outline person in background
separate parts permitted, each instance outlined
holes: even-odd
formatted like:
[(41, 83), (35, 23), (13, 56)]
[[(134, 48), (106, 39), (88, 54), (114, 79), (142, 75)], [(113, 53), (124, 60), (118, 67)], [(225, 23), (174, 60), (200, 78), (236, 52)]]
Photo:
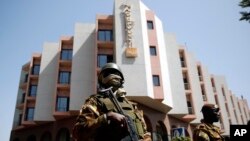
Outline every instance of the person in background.
[[(73, 128), (73, 137), (78, 141), (130, 141), (128, 128), (127, 123), (127, 116), (133, 119), (133, 124), (136, 128), (136, 133), (139, 141), (151, 141), (151, 134), (147, 131), (146, 124), (143, 117), (143, 112), (137, 108), (136, 103), (129, 101), (126, 97), (126, 92), (123, 87), (124, 79), (123, 75), (118, 65), (114, 63), (108, 63), (104, 66), (103, 66), (98, 76), (99, 90), (97, 94), (92, 95), (87, 99), (83, 105), (79, 115), (77, 119), (76, 123)], [(108, 96), (101, 91), (109, 88), (112, 87), (112, 91), (116, 97), (117, 100), (121, 106), (126, 116), (118, 112), (116, 108)]]
[(198, 125), (195, 129), (193, 133), (193, 141), (225, 141), (224, 137), (221, 134), (220, 128), (213, 124), (214, 122), (218, 122), (220, 118), (220, 114), (219, 112), (220, 110), (218, 106), (214, 104), (204, 104), (201, 110), (201, 111), (203, 114), (203, 119), (201, 120), (201, 124)]

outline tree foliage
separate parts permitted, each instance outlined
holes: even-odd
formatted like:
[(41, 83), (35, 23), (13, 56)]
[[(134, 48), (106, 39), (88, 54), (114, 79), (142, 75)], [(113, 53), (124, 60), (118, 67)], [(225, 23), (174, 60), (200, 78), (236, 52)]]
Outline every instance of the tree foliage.
[[(241, 16), (240, 20), (239, 18), (240, 21), (245, 20), (249, 22), (250, 24), (250, 10), (246, 11), (242, 11), (240, 12)], [(245, 9), (246, 8), (250, 8), (250, 0), (243, 0), (239, 3), (239, 7), (240, 6)]]

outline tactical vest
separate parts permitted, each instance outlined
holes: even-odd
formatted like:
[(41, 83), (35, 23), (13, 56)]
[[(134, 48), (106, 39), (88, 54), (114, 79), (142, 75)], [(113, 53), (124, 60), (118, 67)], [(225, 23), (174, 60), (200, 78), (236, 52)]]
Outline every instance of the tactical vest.
[(205, 124), (204, 123), (200, 125), (199, 126), (197, 130), (200, 130), (201, 134), (200, 132), (201, 136), (202, 136), (203, 133), (207, 135), (208, 136), (210, 141), (224, 141), (224, 137), (221, 136), (220, 131), (214, 128), (210, 127), (209, 127)]
[[(137, 133), (140, 137), (141, 138), (143, 137), (144, 131), (142, 123), (142, 119), (141, 115), (137, 112), (135, 110), (134, 105), (131, 101), (130, 103), (125, 97), (123, 101), (119, 101), (118, 99), (120, 105), (122, 108), (125, 114), (129, 116), (133, 119), (134, 124), (137, 130)], [(109, 98), (102, 95), (96, 95), (99, 102), (100, 107), (97, 108), (101, 108), (104, 113), (108, 112), (109, 111), (117, 112), (117, 110), (114, 105)], [(116, 127), (115, 128), (115, 124), (111, 130), (113, 131), (106, 131), (110, 133), (105, 133), (107, 134), (117, 132), (119, 131), (114, 131)], [(105, 130), (109, 130), (109, 128), (108, 128)], [(125, 130), (124, 132), (126, 132)], [(114, 135), (113, 133), (112, 135)]]

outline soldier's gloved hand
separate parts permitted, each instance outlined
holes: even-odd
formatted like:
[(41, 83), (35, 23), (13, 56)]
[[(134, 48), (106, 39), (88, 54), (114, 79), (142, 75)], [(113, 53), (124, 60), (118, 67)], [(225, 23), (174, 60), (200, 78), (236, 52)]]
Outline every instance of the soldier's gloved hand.
[(112, 122), (116, 122), (114, 123), (120, 124), (121, 127), (126, 127), (127, 126), (126, 121), (126, 117), (124, 115), (110, 111), (109, 113), (108, 111), (107, 115), (106, 113), (108, 122), (110, 120)]

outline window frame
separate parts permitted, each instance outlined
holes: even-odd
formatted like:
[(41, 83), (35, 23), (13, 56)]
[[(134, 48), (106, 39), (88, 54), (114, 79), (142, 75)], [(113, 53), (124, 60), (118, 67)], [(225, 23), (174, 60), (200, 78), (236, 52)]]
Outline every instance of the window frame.
[(37, 87), (39, 86), (35, 85), (30, 85), (29, 90), (29, 96), (35, 97), (37, 93)]
[(34, 116), (35, 108), (33, 107), (27, 107), (26, 111), (25, 120), (28, 121), (33, 121), (34, 120)]
[(154, 24), (152, 20), (147, 20), (147, 29), (152, 30), (154, 29)]
[(71, 72), (69, 71), (59, 71), (58, 82), (60, 84), (70, 84), (71, 78)]
[(158, 75), (153, 75), (152, 77), (153, 81), (153, 85), (156, 86), (161, 86), (160, 80), (160, 76)]
[(150, 46), (150, 55), (153, 56), (157, 56), (157, 53), (156, 46)]
[(24, 93), (26, 92), (22, 93), (22, 96), (21, 103), (24, 103), (25, 101), (26, 93)]
[(97, 37), (98, 41), (105, 41), (108, 42), (106, 41), (110, 42), (113, 41), (113, 30), (107, 29), (99, 29), (97, 35), (98, 33)]
[(72, 60), (73, 52), (73, 50), (71, 49), (63, 49), (61, 50), (60, 59), (63, 60)]
[(105, 54), (98, 54), (97, 59), (97, 65), (99, 68), (103, 67), (106, 63), (113, 62), (113, 55)]
[[(69, 97), (65, 96), (57, 96), (56, 111), (61, 112), (65, 112), (69, 111)], [(65, 100), (67, 101), (64, 101)]]
[(32, 68), (32, 75), (39, 75), (40, 71), (40, 64), (34, 64)]

